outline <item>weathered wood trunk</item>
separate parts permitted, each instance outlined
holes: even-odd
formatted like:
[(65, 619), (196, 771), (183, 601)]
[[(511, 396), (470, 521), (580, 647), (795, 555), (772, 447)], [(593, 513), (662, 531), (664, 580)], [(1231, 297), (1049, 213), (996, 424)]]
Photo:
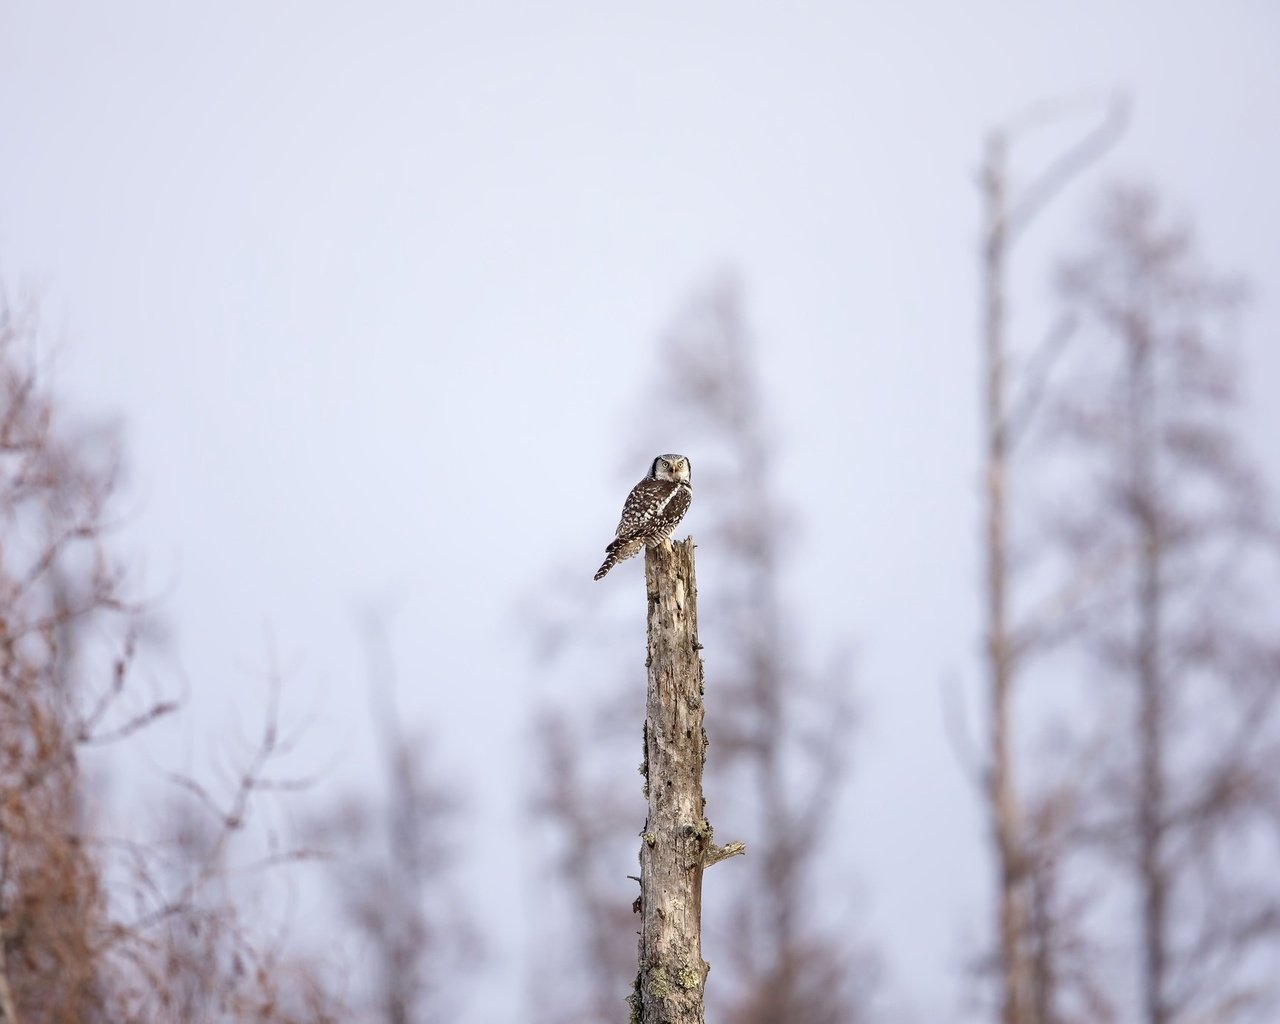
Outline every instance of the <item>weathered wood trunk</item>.
[(701, 892), (704, 867), (744, 850), (740, 842), (722, 848), (712, 845), (712, 829), (705, 817), (702, 777), (707, 741), (704, 725), (703, 670), (698, 639), (693, 544), (692, 539), (646, 551), (646, 586), (648, 605), (648, 680), (643, 767), (649, 809), (640, 847), (641, 894), (637, 904), (642, 918), (636, 984), (631, 1000), (633, 1021), (643, 1024), (704, 1024), (703, 998), (709, 966), (701, 956)]

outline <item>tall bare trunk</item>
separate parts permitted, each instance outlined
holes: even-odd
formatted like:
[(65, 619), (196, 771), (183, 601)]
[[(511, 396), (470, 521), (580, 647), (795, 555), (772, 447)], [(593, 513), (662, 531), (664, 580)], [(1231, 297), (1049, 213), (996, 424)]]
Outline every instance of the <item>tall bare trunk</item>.
[(985, 226), (984, 291), (986, 467), (985, 480), (986, 517), (987, 633), (986, 643), (989, 673), (990, 757), (987, 800), (997, 861), (997, 925), (1002, 1024), (1023, 1024), (1027, 1019), (1027, 987), (1020, 940), (1024, 930), (1024, 912), (1020, 890), (1022, 875), (1019, 847), (1019, 811), (1011, 761), (1009, 731), (1013, 660), (1007, 615), (1006, 479), (1008, 464), (1005, 406), (1005, 269), (1007, 250), (1007, 224), (1005, 148), (1002, 136), (990, 138), (983, 178)]
[(1163, 541), (1156, 478), (1155, 410), (1151, 406), (1155, 396), (1151, 339), (1144, 336), (1147, 317), (1137, 318), (1129, 332), (1129, 486), (1138, 544), (1135, 604), (1137, 611), (1135, 665), (1138, 690), (1137, 725), (1139, 764), (1136, 814), (1138, 829), (1138, 871), (1141, 900), (1143, 1020), (1148, 1024), (1167, 1024), (1169, 1013), (1166, 1001), (1168, 880), (1163, 863), (1165, 804), (1164, 771), (1165, 685), (1160, 658), (1162, 605), (1161, 566)]
[(648, 679), (644, 747), (648, 814), (640, 846), (641, 890), (639, 905), (642, 920), (636, 988), (631, 1000), (634, 1019), (643, 1024), (704, 1024), (704, 985), (710, 968), (701, 955), (701, 894), (704, 866), (743, 850), (740, 843), (723, 850), (712, 845), (712, 828), (706, 819), (702, 782), (707, 740), (704, 727), (703, 670), (698, 639), (693, 544), (692, 540), (651, 548), (646, 552), (646, 588), (648, 603)]

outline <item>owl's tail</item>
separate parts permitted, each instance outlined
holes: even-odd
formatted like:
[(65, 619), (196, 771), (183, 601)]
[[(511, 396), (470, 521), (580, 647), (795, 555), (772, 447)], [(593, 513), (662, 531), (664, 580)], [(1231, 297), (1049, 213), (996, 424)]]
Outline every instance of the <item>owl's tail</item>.
[(618, 553), (613, 549), (613, 545), (610, 545), (605, 560), (595, 574), (593, 578), (598, 581), (604, 577), (619, 561)]
[(600, 580), (616, 565), (634, 555), (640, 546), (621, 537), (617, 537), (606, 546), (606, 558), (594, 576), (594, 580)]

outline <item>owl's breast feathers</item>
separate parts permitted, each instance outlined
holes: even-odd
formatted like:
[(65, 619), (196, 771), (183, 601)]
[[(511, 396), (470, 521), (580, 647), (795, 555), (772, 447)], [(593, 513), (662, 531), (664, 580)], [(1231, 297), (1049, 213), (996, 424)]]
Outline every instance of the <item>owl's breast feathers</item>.
[(687, 511), (691, 503), (691, 489), (687, 483), (651, 478), (646, 478), (636, 485), (628, 497), (616, 532), (615, 545), (634, 539), (658, 539), (669, 535)]

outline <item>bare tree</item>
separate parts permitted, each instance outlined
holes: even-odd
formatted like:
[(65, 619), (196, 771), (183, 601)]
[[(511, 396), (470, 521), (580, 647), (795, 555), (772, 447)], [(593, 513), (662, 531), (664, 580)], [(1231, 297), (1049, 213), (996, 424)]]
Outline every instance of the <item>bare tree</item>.
[(110, 550), (110, 513), (119, 465), (118, 447), (111, 431), (73, 431), (41, 379), (39, 326), (33, 307), (16, 308), (0, 293), (0, 723), (0, 1019), (6, 1024), (86, 1024), (111, 1021), (164, 1022), (193, 1019), (182, 1007), (200, 1003), (204, 1021), (323, 1021), (331, 1019), (307, 969), (257, 941), (260, 937), (242, 917), (225, 882), (227, 844), (244, 829), (253, 796), (272, 785), (264, 773), (278, 747), (274, 715), (227, 801), (222, 804), (194, 780), (183, 780), (186, 806), (208, 815), (203, 854), (181, 853), (186, 872), (169, 871), (172, 851), (134, 836), (114, 840), (91, 808), (84, 754), (94, 748), (112, 749), (176, 708), (173, 700), (140, 686), (132, 673), (141, 611), (127, 598), (124, 572)]
[(327, 1024), (345, 1017), (344, 1009), (326, 982), (323, 966), (289, 954), (259, 902), (285, 867), (307, 859), (310, 852), (269, 836), (264, 847), (251, 843), (251, 852), (238, 851), (245, 832), (264, 797), (308, 788), (310, 779), (276, 776), (277, 763), (291, 752), (302, 731), (285, 731), (280, 719), (281, 682), (274, 672), (267, 677), (268, 706), (258, 734), (231, 754), (236, 760), (231, 779), (215, 788), (189, 775), (170, 775), (174, 788), (162, 807), (163, 833), (157, 838), (115, 840), (111, 848), (127, 854), (127, 862), (111, 866), (118, 912), (110, 958), (113, 989), (122, 1019), (144, 1022), (207, 1021), (213, 1024), (304, 1024)]
[(1280, 594), (1277, 531), (1231, 425), (1236, 373), (1226, 342), (1243, 292), (1238, 282), (1217, 277), (1201, 266), (1189, 231), (1166, 220), (1151, 190), (1119, 186), (1106, 194), (1091, 248), (1062, 267), (1062, 302), (1087, 333), (1072, 353), (1072, 377), (1060, 385), (1039, 453), (1058, 452), (1062, 462), (1050, 520), (1065, 563), (1100, 567), (1066, 617), (1104, 681), (1107, 711), (1091, 732), (1096, 773), (1081, 829), (1091, 848), (1128, 878), (1139, 908), (1136, 938), (1141, 1019), (1148, 1024), (1259, 1019), (1273, 1008), (1280, 965), (1280, 887), (1274, 872), (1280, 848), (1280, 651), (1271, 608)]
[(477, 929), (453, 894), (450, 879), (457, 855), (454, 831), (460, 800), (429, 762), (431, 747), (426, 736), (406, 734), (395, 706), (395, 674), (383, 617), (370, 613), (365, 621), (370, 693), (382, 750), (385, 791), (382, 797), (364, 792), (351, 792), (322, 814), (308, 829), (315, 846), (329, 854), (330, 881), (337, 894), (340, 918), (364, 951), (371, 976), (367, 1005), (361, 1007), (362, 1018), (392, 1024), (424, 1024), (456, 1018), (457, 979), (476, 965), (481, 952)]
[[(874, 961), (846, 923), (838, 932), (822, 927), (814, 890), (823, 841), (846, 773), (854, 720), (849, 674), (842, 658), (820, 673), (806, 668), (793, 622), (783, 613), (782, 552), (792, 515), (779, 501), (760, 387), (736, 287), (718, 283), (687, 304), (661, 346), (662, 378), (647, 402), (646, 420), (662, 422), (668, 433), (645, 441), (659, 451), (676, 430), (697, 471), (694, 511), (703, 540), (698, 552), (704, 586), (701, 614), (703, 641), (708, 645), (707, 698), (712, 707), (707, 787), (721, 824), (746, 839), (752, 854), (723, 880), (728, 899), (706, 910), (705, 938), (716, 973), (708, 993), (708, 1014), (737, 1024), (784, 1020), (805, 1024), (857, 1021), (865, 1011), (874, 979)], [(591, 963), (600, 1009), (556, 1020), (606, 1020), (618, 990), (613, 964), (632, 950), (629, 930), (614, 941), (600, 936), (613, 918), (602, 911), (627, 852), (613, 853), (613, 863), (600, 861), (613, 843), (605, 831), (634, 817), (617, 811), (627, 794), (596, 785), (603, 776), (571, 767), (599, 759), (591, 739), (616, 747), (634, 726), (641, 691), (633, 685), (602, 705), (590, 730), (565, 725), (543, 731), (545, 778), (562, 796), (543, 792), (538, 805), (560, 837), (562, 882), (575, 896), (571, 946), (576, 964)], [(632, 461), (643, 462), (654, 454), (647, 448)], [(567, 796), (570, 780), (580, 787)]]
[[(996, 863), (996, 971), (1002, 1024), (1030, 1024), (1048, 996), (1034, 996), (1030, 942), (1032, 861), (1016, 769), (1013, 708), (1016, 677), (1031, 637), (1021, 634), (1010, 608), (1013, 577), (1008, 507), (1015, 446), (1040, 400), (1047, 376), (1072, 331), (1069, 319), (1057, 323), (1011, 385), (1009, 378), (1014, 359), (1007, 340), (1007, 279), (1011, 248), (1052, 198), (1077, 174), (1112, 144), (1122, 124), (1122, 109), (1113, 104), (1106, 119), (1017, 194), (1010, 196), (1008, 153), (1010, 146), (1026, 133), (1076, 112), (1078, 103), (1037, 104), (988, 138), (981, 180), (983, 208), (984, 499), (985, 592), (987, 679), (987, 751), (983, 785)], [(1042, 983), (1051, 976), (1041, 970), (1038, 975)], [(1048, 924), (1042, 913), (1039, 928)]]
[(780, 501), (773, 475), (774, 451), (738, 288), (722, 281), (688, 305), (665, 340), (662, 363), (673, 419), (701, 439), (700, 495), (712, 495), (702, 513), (705, 574), (715, 573), (716, 587), (704, 618), (717, 655), (710, 684), (718, 710), (710, 725), (715, 800), (744, 814), (755, 830), (747, 835), (751, 856), (732, 880), (728, 914), (718, 915), (717, 946), (722, 941), (732, 982), (722, 1009), (727, 1020), (748, 1024), (785, 1020), (806, 1024), (857, 1021), (865, 1015), (874, 981), (874, 961), (855, 937), (824, 932), (816, 918), (811, 887), (836, 798), (845, 781), (854, 723), (852, 684), (844, 660), (836, 657), (824, 672), (807, 669), (794, 642), (797, 627), (784, 612), (782, 569), (795, 514)]
[[(106, 549), (104, 519), (117, 468), (115, 445), (107, 434), (68, 436), (56, 419), (54, 405), (35, 377), (37, 325), (33, 306), (20, 310), (0, 300), (0, 699), (4, 728), (0, 751), (0, 1004), (6, 1020), (99, 1020), (103, 989), (101, 948), (110, 931), (101, 870), (83, 837), (85, 821), (78, 751), (84, 743), (127, 733), (168, 709), (158, 704), (130, 718), (115, 718), (134, 650), (128, 607), (120, 595), (120, 573)], [(114, 647), (87, 651), (79, 641), (90, 622), (108, 619), (116, 624)], [(89, 694), (74, 676), (91, 673), (90, 658), (101, 673)]]
[[(616, 720), (620, 703), (630, 708), (638, 702), (614, 700), (592, 710), (587, 723), (576, 722), (564, 709), (544, 709), (535, 730), (539, 741), (539, 770), (531, 804), (533, 816), (552, 827), (552, 868), (571, 924), (567, 938), (550, 941), (543, 933), (537, 957), (538, 994), (531, 1009), (537, 1020), (569, 1024), (592, 1024), (617, 1017), (635, 969), (635, 918), (630, 900), (636, 890), (625, 877), (634, 866), (635, 802), (627, 800), (626, 782), (638, 788), (628, 764), (622, 773), (595, 768), (600, 737), (613, 737), (612, 750), (624, 749), (628, 738), (634, 743), (634, 721), (628, 731)], [(558, 979), (554, 986), (545, 984), (546, 978)]]

